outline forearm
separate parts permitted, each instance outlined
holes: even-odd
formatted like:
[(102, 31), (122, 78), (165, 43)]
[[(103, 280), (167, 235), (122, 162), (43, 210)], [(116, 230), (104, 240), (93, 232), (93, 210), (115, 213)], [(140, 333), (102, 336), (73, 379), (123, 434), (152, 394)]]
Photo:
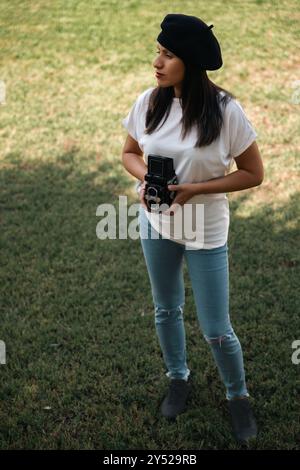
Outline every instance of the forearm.
[(261, 181), (254, 174), (242, 169), (239, 169), (223, 177), (220, 177), (199, 183), (193, 183), (195, 190), (195, 194), (223, 193), (237, 191), (249, 188), (260, 185)]
[(147, 167), (143, 159), (144, 158), (139, 155), (134, 153), (124, 153), (122, 156), (122, 161), (125, 168), (129, 173), (135, 177), (143, 182), (144, 180), (144, 176), (147, 172)]

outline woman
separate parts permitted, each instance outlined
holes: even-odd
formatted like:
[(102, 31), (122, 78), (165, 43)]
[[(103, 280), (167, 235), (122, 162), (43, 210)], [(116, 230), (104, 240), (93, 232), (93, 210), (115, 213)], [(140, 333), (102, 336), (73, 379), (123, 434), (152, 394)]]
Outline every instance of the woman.
[[(197, 17), (179, 14), (168, 14), (161, 24), (162, 30), (157, 38), (158, 56), (153, 63), (158, 84), (144, 91), (137, 99), (123, 123), (129, 133), (125, 143), (122, 156), (124, 168), (139, 180), (138, 189), (141, 201), (139, 216), (141, 243), (150, 280), (155, 311), (155, 326), (167, 371), (166, 375), (170, 379), (168, 392), (160, 407), (163, 416), (172, 419), (184, 411), (191, 388), (190, 370), (187, 365), (183, 311), (185, 301), (182, 265), (185, 258), (192, 286), (200, 329), (209, 345), (225, 388), (235, 438), (242, 443), (247, 443), (258, 434), (246, 384), (241, 345), (231, 325), (229, 313), (229, 279), (227, 242), (229, 223), (229, 208), (226, 193), (260, 185), (263, 180), (263, 165), (256, 141), (257, 134), (246, 116), (242, 107), (232, 94), (215, 84), (208, 78), (206, 70), (218, 70), (222, 65), (221, 49), (210, 27)], [(172, 206), (162, 213), (154, 212), (147, 206), (145, 198), (145, 178), (149, 154), (172, 157), (179, 184), (167, 186), (170, 191), (176, 191)], [(179, 227), (185, 229), (186, 220), (195, 224), (198, 212), (202, 215), (201, 224), (197, 223), (193, 238), (187, 236), (185, 230), (178, 232)], [(178, 208), (185, 209), (189, 204), (193, 211), (190, 218), (175, 218)], [(235, 161), (238, 170), (228, 174)]]

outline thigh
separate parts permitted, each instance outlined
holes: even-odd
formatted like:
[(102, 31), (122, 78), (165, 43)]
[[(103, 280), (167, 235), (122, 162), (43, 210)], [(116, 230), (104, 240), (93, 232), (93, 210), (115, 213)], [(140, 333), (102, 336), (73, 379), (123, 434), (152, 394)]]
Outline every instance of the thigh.
[(229, 313), (229, 278), (228, 255), (227, 242), (224, 246), (213, 249), (185, 250), (185, 257), (192, 286), (199, 322), (203, 333), (208, 336), (218, 336), (231, 328)]
[[(156, 238), (159, 234), (155, 232), (141, 207), (139, 216), (140, 238), (151, 285), (152, 289), (153, 299), (157, 306), (163, 308), (170, 309), (183, 304), (185, 300), (184, 292), (183, 263), (185, 246), (166, 238)], [(151, 239), (151, 232), (156, 237)]]

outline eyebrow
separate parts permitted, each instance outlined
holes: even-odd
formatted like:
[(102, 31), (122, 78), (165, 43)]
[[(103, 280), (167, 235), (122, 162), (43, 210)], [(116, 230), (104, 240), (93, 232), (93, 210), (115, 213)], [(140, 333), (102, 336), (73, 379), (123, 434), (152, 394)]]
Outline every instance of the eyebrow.
[[(160, 48), (165, 52), (170, 52), (170, 53), (172, 52), (164, 48)], [(159, 49), (159, 47), (157, 44), (157, 49)]]

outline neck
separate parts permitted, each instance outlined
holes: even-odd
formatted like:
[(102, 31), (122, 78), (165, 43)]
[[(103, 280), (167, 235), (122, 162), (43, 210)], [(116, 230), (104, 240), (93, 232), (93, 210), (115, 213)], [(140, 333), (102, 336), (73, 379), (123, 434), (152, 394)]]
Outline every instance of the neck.
[(175, 86), (174, 87), (174, 94), (176, 98), (180, 98), (181, 96), (181, 87)]

